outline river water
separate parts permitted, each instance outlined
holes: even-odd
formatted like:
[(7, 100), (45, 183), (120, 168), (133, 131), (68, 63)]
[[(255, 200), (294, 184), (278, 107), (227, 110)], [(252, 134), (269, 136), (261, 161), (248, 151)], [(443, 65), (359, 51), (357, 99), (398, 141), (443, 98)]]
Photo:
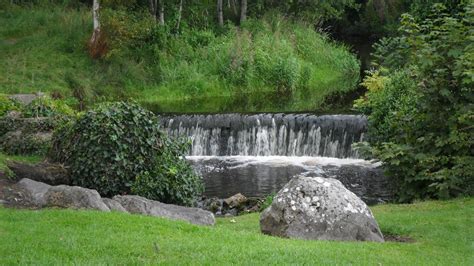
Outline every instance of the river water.
[(193, 166), (204, 178), (206, 196), (224, 198), (239, 193), (249, 196), (262, 197), (276, 192), (294, 176), (301, 174), (337, 178), (348, 188), (368, 202), (374, 203), (388, 200), (392, 196), (387, 189), (388, 184), (377, 164), (359, 158), (359, 154), (352, 148), (351, 144), (364, 140), (367, 124), (366, 118), (358, 115), (324, 115), (320, 116), (311, 114), (232, 114), (194, 115), (173, 115), (160, 117), (162, 129), (172, 137), (187, 137), (192, 141), (191, 149), (187, 158)]

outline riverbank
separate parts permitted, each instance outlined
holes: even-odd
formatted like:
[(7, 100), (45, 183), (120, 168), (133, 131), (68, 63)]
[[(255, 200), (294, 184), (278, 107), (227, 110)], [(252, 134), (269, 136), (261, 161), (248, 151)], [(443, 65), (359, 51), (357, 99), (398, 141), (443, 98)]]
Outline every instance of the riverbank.
[(111, 53), (100, 59), (91, 59), (88, 54), (86, 44), (91, 35), (92, 21), (89, 8), (80, 5), (75, 8), (59, 5), (39, 5), (10, 5), (4, 10), (0, 10), (0, 24), (5, 26), (0, 29), (0, 64), (0, 90), (6, 94), (42, 92), (61, 98), (72, 98), (90, 105), (103, 101), (112, 100), (134, 99), (156, 112), (266, 112), (329, 111), (340, 107), (335, 99), (355, 90), (359, 81), (359, 62), (345, 45), (335, 42), (325, 35), (304, 25), (286, 20), (279, 16), (250, 20), (243, 27), (230, 27), (224, 31), (211, 29), (205, 30), (189, 29), (178, 34), (155, 32), (143, 39), (167, 39), (164, 45), (153, 43), (140, 43), (139, 48), (110, 47)]

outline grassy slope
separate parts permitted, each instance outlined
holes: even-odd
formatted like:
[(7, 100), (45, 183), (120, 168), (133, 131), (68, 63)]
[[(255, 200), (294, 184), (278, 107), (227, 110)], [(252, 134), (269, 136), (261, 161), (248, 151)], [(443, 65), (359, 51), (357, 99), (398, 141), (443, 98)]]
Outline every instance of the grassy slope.
[[(85, 50), (85, 44), (90, 35), (91, 27), (90, 10), (82, 8), (74, 9), (52, 6), (48, 7), (22, 8), (16, 7), (0, 12), (0, 79), (0, 90), (4, 93), (48, 92), (57, 91), (66, 96), (71, 96), (69, 77), (96, 96), (95, 100), (114, 99), (126, 97), (132, 97), (161, 111), (198, 111), (202, 112), (223, 111), (299, 111), (324, 107), (324, 97), (334, 92), (342, 92), (352, 89), (355, 84), (354, 76), (348, 77), (346, 70), (354, 68), (353, 60), (346, 50), (317, 37), (305, 38), (305, 31), (295, 32), (295, 36), (302, 39), (297, 49), (308, 66), (314, 69), (310, 81), (311, 90), (305, 91), (298, 91), (292, 100), (284, 99), (271, 89), (254, 80), (237, 98), (233, 91), (242, 91), (221, 78), (215, 71), (223, 65), (219, 62), (223, 48), (233, 50), (239, 41), (219, 44), (222, 40), (218, 37), (211, 48), (199, 47), (182, 55), (183, 51), (170, 51), (157, 55), (162, 63), (158, 68), (143, 61), (124, 57), (113, 60), (107, 63), (90, 60)], [(265, 41), (269, 36), (256, 34), (253, 45), (271, 46), (272, 42)], [(346, 69), (345, 59), (350, 62)], [(158, 76), (165, 79), (160, 82)]]
[(195, 226), (183, 223), (136, 215), (67, 210), (43, 210), (39, 211), (0, 209), (0, 264), (34, 263), (39, 264), (158, 264), (210, 264), (217, 265), (240, 264), (343, 264), (436, 265), (474, 265), (473, 235), (474, 198), (449, 201), (422, 202), (410, 205), (387, 205), (375, 206), (373, 210), (383, 232), (412, 236), (416, 243), (382, 243), (309, 241), (282, 239), (259, 234), (258, 214), (254, 214), (236, 217), (233, 224), (230, 218), (218, 219), (217, 225), (213, 228)]

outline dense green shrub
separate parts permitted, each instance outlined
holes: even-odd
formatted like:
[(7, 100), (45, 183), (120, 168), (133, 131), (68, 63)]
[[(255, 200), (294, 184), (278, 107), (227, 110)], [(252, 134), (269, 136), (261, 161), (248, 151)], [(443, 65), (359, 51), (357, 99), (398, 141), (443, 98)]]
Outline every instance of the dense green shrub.
[[(157, 116), (134, 103), (117, 102), (104, 104), (81, 115), (75, 120), (56, 131), (53, 137), (53, 145), (49, 157), (54, 161), (64, 163), (68, 168), (74, 184), (98, 190), (101, 195), (110, 196), (133, 192), (150, 198), (172, 203), (190, 204), (202, 190), (201, 179), (193, 173), (191, 167), (184, 159), (180, 158), (183, 154), (183, 149), (177, 149), (158, 129)], [(159, 188), (161, 191), (152, 191)]]
[(403, 16), (398, 41), (392, 42), (386, 41), (376, 48), (379, 55), (389, 50), (387, 46), (392, 50), (392, 58), (400, 58), (377, 63), (389, 69), (382, 68), (368, 76), (363, 83), (369, 89), (364, 98), (355, 105), (367, 114), (369, 119), (369, 137), (370, 147), (363, 147), (367, 152), (384, 162), (387, 172), (399, 182), (400, 201), (409, 201), (414, 199), (432, 197), (445, 198), (462, 194), (474, 194), (474, 105), (474, 46), (472, 40), (474, 29), (474, 4), (468, 4), (463, 11), (453, 15), (442, 5), (434, 5), (431, 15), (420, 21), (408, 14)]
[(134, 104), (121, 103), (104, 104), (83, 114), (76, 120), (63, 127), (53, 135), (53, 148), (51, 154), (52, 159), (67, 164), (75, 184), (81, 186), (97, 189), (101, 194), (109, 196), (129, 192), (134, 179), (152, 169), (160, 147), (160, 134), (157, 128), (157, 122), (155, 116), (150, 112), (145, 110)]
[(163, 137), (163, 145), (160, 151), (160, 155), (156, 159), (156, 168), (151, 171), (137, 177), (132, 187), (132, 193), (140, 195), (149, 198), (158, 200), (165, 203), (174, 203), (189, 206), (193, 204), (197, 196), (201, 195), (204, 189), (201, 177), (197, 175), (186, 160), (181, 156), (187, 152), (189, 147), (188, 143), (180, 140), (173, 140)]

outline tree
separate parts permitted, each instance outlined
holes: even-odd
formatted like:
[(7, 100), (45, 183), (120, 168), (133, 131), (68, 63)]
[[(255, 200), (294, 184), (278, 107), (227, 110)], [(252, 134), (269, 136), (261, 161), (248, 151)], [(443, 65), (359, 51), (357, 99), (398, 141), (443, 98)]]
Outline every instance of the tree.
[(93, 21), (93, 32), (91, 38), (89, 42), (89, 53), (92, 58), (99, 58), (105, 55), (107, 51), (107, 45), (102, 34), (101, 33), (101, 27), (99, 13), (100, 5), (99, 0), (94, 0), (93, 3), (92, 13)]
[(180, 0), (179, 5), (178, 11), (178, 15), (176, 25), (176, 31), (179, 31), (181, 21), (182, 17), (183, 4), (183, 0)]
[(164, 26), (163, 25), (165, 24), (164, 11), (164, 0), (159, 0), (159, 21), (160, 25)]
[(408, 201), (419, 198), (446, 198), (463, 194), (474, 195), (474, 72), (474, 46), (470, 37), (474, 30), (474, 4), (467, 4), (461, 11), (453, 13), (442, 4), (435, 4), (430, 12), (420, 18), (418, 14), (403, 14), (398, 36), (382, 40), (376, 48), (375, 58), (382, 59), (377, 62), (379, 69), (363, 81), (369, 91), (357, 104), (369, 117), (369, 138), (370, 146), (367, 150), (375, 157), (383, 161), (388, 174), (399, 182), (400, 201)]
[(240, 24), (244, 23), (246, 21), (247, 17), (247, 0), (241, 0), (241, 7), (240, 20)]
[(218, 22), (220, 27), (223, 27), (224, 25), (223, 13), (222, 0), (217, 0), (217, 12)]
[(99, 13), (100, 5), (99, 0), (94, 0), (93, 3), (92, 16), (93, 14), (93, 33), (90, 42), (92, 44), (96, 43), (98, 41), (100, 33), (100, 28)]

